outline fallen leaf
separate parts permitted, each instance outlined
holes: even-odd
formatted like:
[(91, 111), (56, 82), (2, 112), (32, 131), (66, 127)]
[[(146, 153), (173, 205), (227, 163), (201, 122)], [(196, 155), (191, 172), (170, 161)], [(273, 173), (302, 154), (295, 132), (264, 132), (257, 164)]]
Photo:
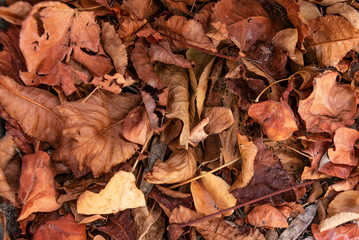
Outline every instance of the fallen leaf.
[(153, 67), (149, 58), (147, 51), (147, 45), (143, 39), (139, 39), (136, 43), (131, 55), (131, 59), (134, 64), (138, 77), (144, 81), (145, 83), (141, 90), (142, 97), (147, 111), (151, 126), (156, 130), (160, 129), (162, 127), (166, 108), (168, 95), (168, 88), (153, 71)]
[(139, 103), (138, 95), (126, 94), (122, 95), (104, 94), (96, 91), (84, 104), (82, 99), (72, 102), (64, 102), (56, 108), (60, 113), (65, 125), (62, 133), (64, 137), (60, 145), (56, 150), (55, 155), (56, 160), (65, 162), (71, 169), (74, 172), (81, 170), (86, 166), (91, 169), (96, 178), (101, 174), (109, 172), (112, 167), (120, 163), (125, 161), (135, 153), (138, 146), (123, 139), (122, 134), (123, 124), (122, 122), (130, 110), (137, 106)]
[(137, 106), (137, 107), (131, 110), (125, 118), (124, 120), (123, 127), (123, 134), (124, 138), (131, 142), (137, 143), (141, 145), (144, 145), (147, 139), (147, 135), (149, 130), (150, 130), (149, 123), (146, 110), (143, 106)]
[(355, 8), (344, 2), (345, 3), (337, 3), (330, 6), (326, 9), (326, 13), (329, 14), (339, 14), (346, 18), (356, 29), (359, 29), (359, 24), (358, 17), (359, 19), (359, 14)]
[(336, 67), (342, 58), (351, 50), (358, 50), (359, 38), (359, 30), (353, 27), (351, 23), (342, 16), (328, 15), (324, 17), (315, 18), (309, 21), (309, 27), (310, 31), (309, 36), (310, 41), (308, 40), (309, 44), (309, 48), (314, 52), (320, 64), (321, 64), (327, 67), (331, 66)]
[(269, 204), (265, 204), (265, 205), (256, 206), (246, 217), (249, 223), (254, 226), (257, 227), (264, 227), (271, 228), (269, 227), (278, 228), (287, 228), (288, 226), (287, 219), (278, 209), (274, 207)]
[(314, 236), (316, 240), (320, 240), (341, 239), (353, 239), (353, 240), (357, 238), (359, 229), (357, 223), (349, 223), (338, 227), (329, 229), (324, 231), (320, 231), (318, 227), (318, 224), (312, 224), (311, 228)]
[(359, 218), (359, 208), (357, 204), (357, 200), (359, 196), (359, 191), (349, 190), (338, 194), (330, 204), (327, 210), (328, 214), (326, 219), (320, 222), (319, 229), (321, 232), (340, 225), (349, 221)]
[(218, 212), (217, 208), (216, 203), (211, 194), (202, 184), (196, 181), (192, 181), (190, 186), (191, 192), (196, 210), (197, 212), (202, 213), (206, 215), (209, 215)]
[(75, 91), (74, 83), (71, 78), (67, 78), (63, 73), (59, 76), (59, 71), (66, 71), (70, 76), (71, 68), (67, 65), (60, 62), (62, 61), (69, 62), (70, 56), (83, 65), (95, 76), (100, 77), (109, 72), (113, 69), (111, 61), (105, 53), (100, 43), (100, 29), (95, 20), (93, 13), (84, 11), (80, 12), (60, 2), (43, 2), (35, 5), (23, 23), (20, 35), (20, 47), (26, 61), (28, 72), (24, 72), (20, 75), (26, 85), (38, 85), (41, 83), (51, 85), (64, 85), (64, 92), (68, 95)]
[(98, 194), (88, 191), (80, 195), (77, 201), (77, 210), (79, 214), (107, 214), (116, 213), (125, 209), (141, 207), (146, 205), (144, 196), (142, 192), (136, 187), (134, 174), (130, 173), (121, 170), (115, 174), (107, 184), (104, 189), (99, 192)]
[(119, 212), (114, 215), (109, 217), (107, 224), (105, 226), (97, 227), (99, 230), (104, 232), (110, 236), (115, 240), (123, 240), (121, 239), (135, 240), (136, 238), (136, 230), (134, 226), (134, 222), (129, 209), (128, 209), (121, 212)]
[(135, 15), (136, 17), (137, 18), (141, 20), (156, 12), (156, 7), (151, 0), (125, 0), (121, 5), (121, 9), (131, 12), (131, 14)]
[(170, 156), (168, 160), (164, 162), (160, 160), (157, 161), (150, 172), (145, 175), (145, 181), (155, 184), (168, 184), (181, 182), (186, 180), (190, 178), (195, 174), (196, 170), (196, 165), (197, 161), (196, 159), (196, 155), (193, 149), (189, 147), (188, 150), (180, 149), (175, 150)]
[(228, 0), (222, 0), (216, 4), (213, 10), (213, 14), (214, 22), (219, 21), (225, 25), (228, 32), (229, 38), (238, 46), (241, 51), (245, 51), (249, 49), (257, 40), (265, 40), (267, 36), (265, 35), (268, 33), (271, 26), (271, 22), (263, 8), (261, 7), (257, 1), (243, 0), (238, 1)]
[(289, 89), (285, 92), (284, 92), (280, 102), (269, 100), (251, 105), (248, 111), (248, 115), (255, 120), (259, 122), (264, 129), (264, 131), (269, 138), (276, 141), (286, 140), (286, 139), (290, 138), (295, 131), (298, 130), (297, 122), (292, 109), (291, 108), (288, 103), (288, 99), (291, 89)]
[(300, 5), (300, 12), (303, 17), (306, 21), (308, 21), (317, 17), (321, 17), (322, 15), (322, 14), (319, 10), (317, 5), (311, 1), (312, 2), (305, 1), (301, 1), (297, 3)]
[(322, 74), (319, 74), (314, 80), (314, 88), (312, 94), (307, 99), (299, 101), (298, 113), (305, 122), (307, 131), (316, 133), (319, 132), (328, 132), (332, 134), (340, 127), (351, 126), (354, 122), (353, 116), (354, 117), (356, 110), (356, 102), (357, 96), (354, 91), (352, 91), (349, 85), (339, 85), (336, 80), (338, 73), (331, 71), (326, 71)]
[(209, 23), (211, 22), (213, 13), (213, 8), (215, 4), (214, 2), (209, 2), (205, 4), (203, 8), (202, 8), (195, 14), (193, 19), (196, 21), (200, 22), (204, 30), (207, 31)]
[(156, 20), (156, 25), (158, 26), (160, 34), (162, 32), (177, 40), (182, 41), (180, 42), (176, 41), (172, 41), (175, 47), (180, 50), (184, 50), (189, 48), (189, 46), (186, 46), (185, 43), (190, 44), (193, 46), (199, 47), (213, 52), (217, 52), (216, 48), (214, 47), (212, 43), (206, 35), (203, 29), (201, 24), (193, 20), (188, 20), (182, 16), (173, 16), (167, 20), (164, 19), (164, 17), (161, 17)]
[(30, 3), (22, 1), (17, 1), (12, 4), (8, 7), (0, 7), (0, 17), (4, 19), (8, 22), (16, 25), (21, 26), (22, 22), (27, 16), (31, 10), (32, 7)]
[(18, 221), (26, 219), (30, 215), (35, 212), (49, 212), (54, 211), (60, 208), (62, 205), (57, 203), (57, 194), (55, 188), (54, 172), (50, 165), (50, 158), (48, 154), (42, 151), (38, 151), (33, 154), (29, 154), (25, 155), (22, 159), (22, 166), (20, 180), (20, 187), (18, 191), (18, 196), (22, 204), (23, 204), (21, 213), (18, 219)]
[(90, 83), (100, 88), (116, 94), (117, 94), (121, 93), (123, 88), (132, 85), (135, 81), (131, 78), (130, 77), (126, 78), (122, 75), (118, 73), (117, 73), (112, 76), (107, 74), (105, 74), (102, 78), (98, 77), (95, 77)]
[(70, 214), (64, 216), (52, 221), (48, 221), (40, 226), (34, 234), (34, 240), (44, 240), (49, 239), (60, 240), (64, 239), (71, 240), (82, 240), (86, 238), (86, 224), (79, 224), (74, 221), (74, 217)]

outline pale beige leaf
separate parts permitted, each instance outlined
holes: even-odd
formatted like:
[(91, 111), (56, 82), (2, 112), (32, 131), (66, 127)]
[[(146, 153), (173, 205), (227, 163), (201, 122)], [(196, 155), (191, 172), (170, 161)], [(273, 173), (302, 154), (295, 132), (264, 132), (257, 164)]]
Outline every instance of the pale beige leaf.
[(0, 7), (0, 17), (4, 19), (8, 22), (17, 25), (21, 26), (23, 20), (26, 18), (32, 7), (30, 3), (22, 1), (18, 1), (8, 7)]
[(105, 51), (109, 54), (113, 61), (116, 70), (118, 74), (124, 75), (128, 63), (127, 56), (126, 46), (122, 43), (122, 41), (116, 32), (114, 26), (107, 22), (104, 22), (102, 26), (102, 31), (101, 38)]
[(57, 97), (49, 92), (41, 89), (30, 87), (25, 87), (18, 84), (7, 76), (0, 76), (0, 102), (10, 116), (18, 121), (21, 126), (23, 131), (27, 134), (42, 141), (48, 142), (52, 145), (56, 145), (60, 137), (60, 133), (63, 127), (58, 115), (59, 115), (55, 108), (60, 103)]
[[(205, 49), (210, 51), (217, 52), (216, 48), (214, 47), (212, 43), (206, 35), (204, 30), (201, 24), (193, 20), (188, 20), (182, 16), (173, 16), (167, 20), (163, 17), (158, 18), (156, 22), (159, 28), (159, 30), (172, 37), (183, 42)], [(190, 48), (190, 47), (182, 44), (174, 40), (173, 43), (178, 49), (182, 50)]]
[(359, 15), (358, 11), (348, 4), (344, 2), (345, 3), (337, 3), (328, 7), (326, 10), (326, 13), (329, 14), (339, 14), (346, 18), (356, 29), (359, 29)]
[(15, 193), (16, 189), (12, 189), (8, 183), (6, 179), (6, 177), (4, 173), (4, 167), (5, 169), (7, 163), (13, 158), (16, 153), (16, 151), (14, 147), (15, 144), (11, 135), (7, 134), (2, 138), (0, 140), (0, 196), (3, 197), (8, 200), (14, 205), (16, 206), (16, 202)]
[(79, 196), (77, 203), (77, 210), (79, 214), (84, 214), (88, 215), (93, 214), (107, 214), (116, 213), (125, 209), (141, 207), (146, 205), (145, 199), (143, 194), (136, 186), (135, 181), (135, 177), (132, 173), (123, 171), (121, 170), (114, 175), (110, 180), (103, 190), (101, 190), (98, 194), (88, 191), (85, 192)]
[(141, 207), (136, 208), (131, 210), (134, 220), (134, 224), (137, 231), (137, 238), (135, 239), (142, 240), (163, 240), (163, 234), (165, 230), (165, 219), (162, 213), (161, 209), (157, 204), (151, 213), (147, 206)]
[(196, 154), (192, 148), (188, 148), (188, 150), (180, 149), (174, 151), (171, 155), (167, 161), (163, 162), (160, 160), (157, 161), (151, 171), (145, 175), (145, 181), (155, 184), (165, 184), (176, 183), (184, 181), (190, 178), (195, 174), (196, 170), (196, 165), (197, 161), (196, 158)]
[(206, 133), (204, 129), (206, 127), (209, 122), (209, 117), (205, 118), (192, 129), (190, 133), (189, 142), (192, 146), (197, 146), (198, 144), (199, 143), (205, 140), (205, 139), (210, 135)]
[(155, 70), (156, 73), (163, 83), (164, 82), (168, 87), (169, 89), (168, 95), (167, 112), (166, 117), (179, 119), (183, 122), (183, 127), (180, 136), (179, 143), (186, 148), (188, 148), (189, 137), (190, 133), (189, 112), (189, 94), (188, 89), (189, 81), (186, 70), (182, 68), (173, 65), (157, 64)]
[(322, 231), (320, 232), (325, 231), (331, 228), (334, 228), (340, 225), (345, 223), (359, 218), (359, 213), (347, 212), (342, 212), (344, 213), (340, 213), (334, 216), (333, 216), (321, 221), (319, 225), (319, 230)]
[[(72, 156), (78, 164), (79, 171), (86, 166), (91, 169), (96, 178), (101, 174), (109, 172), (112, 167), (120, 163), (125, 161), (135, 153), (138, 146), (125, 140), (122, 136), (122, 122), (130, 110), (139, 105), (139, 96), (128, 94), (118, 95), (108, 94), (106, 95), (100, 92), (95, 92), (84, 104), (82, 99), (74, 102), (65, 102), (57, 107), (65, 124), (63, 131), (63, 135), (68, 141), (62, 142), (62, 145), (56, 150), (62, 153), (57, 160), (68, 161)], [(71, 170), (76, 172), (76, 168)]]
[(300, 12), (304, 19), (308, 21), (314, 18), (322, 16), (322, 15), (319, 10), (316, 4), (312, 3), (313, 2), (309, 2), (306, 0), (302, 0), (298, 2), (300, 6)]
[(253, 142), (249, 140), (247, 136), (238, 132), (238, 144), (239, 148), (242, 158), (242, 168), (241, 173), (236, 182), (233, 184), (232, 189), (238, 188), (242, 188), (246, 186), (254, 175), (254, 161), (256, 156), (258, 152), (258, 148), (257, 147)]

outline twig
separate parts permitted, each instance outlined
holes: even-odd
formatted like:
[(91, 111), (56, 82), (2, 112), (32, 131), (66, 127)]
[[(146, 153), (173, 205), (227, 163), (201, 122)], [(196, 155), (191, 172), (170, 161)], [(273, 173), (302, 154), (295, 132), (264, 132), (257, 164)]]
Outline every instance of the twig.
[(86, 97), (82, 102), (83, 105), (90, 97), (91, 96), (96, 92), (94, 91), (96, 91), (101, 87), (99, 86), (98, 86), (87, 96)]

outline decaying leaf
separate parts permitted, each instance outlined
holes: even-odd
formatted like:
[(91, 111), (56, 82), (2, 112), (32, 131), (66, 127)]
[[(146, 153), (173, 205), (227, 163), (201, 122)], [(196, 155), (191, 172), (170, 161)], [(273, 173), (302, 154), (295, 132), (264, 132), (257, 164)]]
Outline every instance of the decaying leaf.
[(141, 207), (146, 205), (143, 193), (136, 187), (134, 174), (120, 170), (110, 180), (103, 190), (101, 190), (98, 194), (88, 191), (79, 196), (77, 203), (77, 210), (79, 214), (107, 214), (116, 213), (123, 210), (131, 208)]
[(58, 209), (62, 206), (57, 203), (57, 194), (55, 188), (54, 172), (50, 165), (50, 158), (48, 154), (42, 151), (38, 151), (33, 154), (28, 154), (23, 157), (22, 162), (22, 167), (20, 179), (20, 187), (18, 191), (18, 195), (20, 200), (23, 205), (21, 213), (18, 219), (18, 221), (26, 219), (30, 215), (35, 212), (50, 212)]
[(118, 73), (117, 73), (112, 76), (108, 74), (105, 74), (102, 78), (100, 77), (95, 77), (90, 83), (94, 85), (101, 89), (107, 90), (108, 91), (117, 94), (121, 93), (123, 88), (132, 85), (135, 81), (130, 77), (125, 78), (124, 76)]
[(314, 80), (314, 88), (312, 94), (307, 99), (299, 101), (299, 106), (298, 111), (300, 115), (305, 122), (307, 131), (314, 132), (328, 132), (332, 134), (340, 127), (351, 126), (354, 122), (353, 116), (354, 117), (356, 110), (356, 104), (357, 94), (353, 91), (351, 89), (349, 85), (341, 85), (336, 82), (336, 80), (338, 73), (331, 71), (326, 71), (322, 74), (319, 74)]
[(70, 65), (65, 65), (60, 61), (69, 62), (70, 57), (83, 65), (95, 76), (100, 77), (109, 72), (113, 69), (111, 61), (105, 53), (100, 43), (100, 29), (95, 20), (93, 13), (85, 11), (77, 11), (60, 2), (42, 2), (33, 7), (29, 15), (23, 23), (20, 35), (20, 47), (26, 60), (28, 72), (23, 72), (21, 76), (24, 82), (28, 85), (38, 85), (41, 83), (55, 86), (59, 85), (63, 86), (64, 92), (68, 95), (75, 91), (73, 79), (70, 77), (72, 69)]
[(268, 227), (283, 228), (287, 228), (288, 226), (287, 219), (278, 209), (274, 207), (269, 204), (268, 204), (257, 206), (247, 215), (247, 219), (250, 224), (257, 227)]
[(190, 178), (195, 174), (196, 170), (196, 165), (197, 161), (196, 158), (196, 154), (193, 149), (189, 147), (188, 150), (180, 149), (174, 151), (171, 155), (167, 161), (163, 162), (160, 160), (157, 161), (150, 172), (145, 175), (145, 181), (155, 184), (164, 184), (177, 183), (186, 180)]
[(65, 239), (70, 240), (82, 240), (86, 238), (86, 228), (85, 224), (80, 224), (76, 223), (74, 217), (70, 214), (68, 214), (55, 220), (48, 221), (44, 224), (40, 226), (34, 234), (34, 239), (39, 240), (46, 240), (48, 239), (61, 240)]
[[(139, 99), (137, 95), (128, 94), (120, 95), (105, 94), (98, 92), (94, 94), (84, 103), (80, 100), (73, 102), (66, 102), (58, 106), (57, 109), (60, 113), (65, 125), (63, 132), (64, 139), (56, 150), (56, 160), (66, 162), (73, 172), (81, 170), (86, 166), (91, 169), (96, 178), (101, 174), (109, 172), (112, 167), (120, 163), (125, 161), (133, 155), (138, 147), (136, 144), (126, 141), (122, 136), (123, 120), (131, 109), (135, 108), (139, 103)], [(76, 164), (70, 162), (75, 160)]]

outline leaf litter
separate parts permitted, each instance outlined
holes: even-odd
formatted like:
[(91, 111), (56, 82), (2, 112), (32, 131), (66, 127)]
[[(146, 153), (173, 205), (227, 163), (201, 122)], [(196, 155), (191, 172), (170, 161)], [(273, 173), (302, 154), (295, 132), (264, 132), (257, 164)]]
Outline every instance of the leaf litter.
[[(9, 6), (0, 6), (0, 17), (7, 21), (0, 31), (0, 116), (5, 122), (6, 135), (0, 140), (0, 191), (1, 201), (17, 208), (18, 231), (4, 233), (6, 238), (21, 239), (219, 239), (359, 239), (358, 221), (359, 217), (358, 170), (359, 144), (358, 114), (359, 54), (358, 5), (355, 1), (233, 0), (174, 1), (170, 0), (152, 1), (66, 0), (56, 1), (7, 2)], [(5, 229), (10, 224), (3, 213), (1, 223)]]

